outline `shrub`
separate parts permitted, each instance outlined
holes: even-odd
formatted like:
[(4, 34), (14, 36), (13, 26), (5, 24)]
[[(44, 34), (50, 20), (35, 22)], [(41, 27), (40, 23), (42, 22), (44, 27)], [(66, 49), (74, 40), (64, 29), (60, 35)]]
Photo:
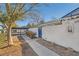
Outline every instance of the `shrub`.
[(27, 31), (26, 34), (28, 36), (31, 38), (35, 38), (36, 33), (35, 33), (31, 31)]

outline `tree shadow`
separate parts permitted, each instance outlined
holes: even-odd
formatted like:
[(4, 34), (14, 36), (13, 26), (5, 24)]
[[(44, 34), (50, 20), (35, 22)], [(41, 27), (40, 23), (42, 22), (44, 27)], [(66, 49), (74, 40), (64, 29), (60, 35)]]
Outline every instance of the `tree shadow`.
[(24, 39), (20, 36), (18, 36), (19, 40), (23, 43), (21, 44), (22, 50), (22, 56), (37, 56), (37, 55), (32, 49), (29, 45), (29, 44), (24, 41), (26, 40), (22, 40)]
[(7, 48), (12, 46), (11, 45), (7, 45), (0, 48), (1, 49)]

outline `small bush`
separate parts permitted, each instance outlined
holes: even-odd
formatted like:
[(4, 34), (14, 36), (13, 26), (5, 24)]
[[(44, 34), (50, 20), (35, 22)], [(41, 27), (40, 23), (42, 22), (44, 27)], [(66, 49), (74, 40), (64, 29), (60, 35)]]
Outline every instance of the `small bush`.
[(28, 36), (31, 38), (35, 38), (36, 33), (35, 33), (31, 31), (27, 31), (26, 34)]

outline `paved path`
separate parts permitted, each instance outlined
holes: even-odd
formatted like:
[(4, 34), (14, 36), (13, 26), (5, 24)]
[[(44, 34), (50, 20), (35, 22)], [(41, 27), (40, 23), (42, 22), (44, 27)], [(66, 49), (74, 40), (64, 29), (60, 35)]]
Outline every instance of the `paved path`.
[(42, 45), (38, 43), (34, 40), (33, 40), (28, 37), (24, 35), (22, 35), (22, 37), (32, 48), (39, 56), (58, 56), (58, 54), (50, 50)]

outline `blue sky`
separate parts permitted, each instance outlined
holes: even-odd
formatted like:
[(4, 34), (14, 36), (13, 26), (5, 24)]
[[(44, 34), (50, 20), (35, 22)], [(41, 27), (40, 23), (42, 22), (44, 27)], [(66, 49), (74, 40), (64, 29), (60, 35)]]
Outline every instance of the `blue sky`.
[[(37, 7), (37, 10), (39, 10), (41, 15), (42, 15), (42, 16), (45, 22), (46, 21), (50, 21), (54, 19), (52, 18), (60, 18), (73, 10), (79, 7), (79, 4), (75, 3), (53, 3), (51, 4), (47, 5), (49, 6), (41, 6)], [(16, 24), (19, 24), (19, 26), (23, 26), (27, 24), (29, 22), (25, 20), (23, 21), (21, 21)]]
[[(60, 18), (73, 10), (79, 7), (79, 4), (77, 3), (51, 3), (53, 4), (49, 4), (46, 6), (43, 5), (42, 7), (42, 5), (36, 8), (40, 13), (44, 21), (50, 21), (54, 19), (52, 18), (58, 18), (56, 19)], [(26, 20), (26, 18), (24, 21), (20, 21), (16, 23), (20, 26), (24, 26), (28, 24), (29, 20), (30, 19)], [(4, 8), (5, 7), (1, 8), (4, 9)]]

